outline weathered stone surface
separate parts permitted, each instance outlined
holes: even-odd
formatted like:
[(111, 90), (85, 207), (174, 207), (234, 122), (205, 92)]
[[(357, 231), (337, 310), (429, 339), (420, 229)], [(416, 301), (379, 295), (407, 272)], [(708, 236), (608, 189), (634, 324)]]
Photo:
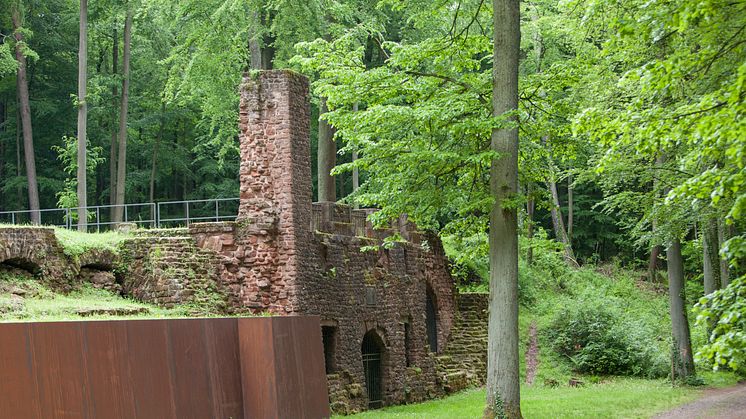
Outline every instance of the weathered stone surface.
[[(137, 230), (121, 245), (119, 260), (109, 260), (103, 254), (91, 255), (81, 264), (59, 261), (44, 266), (44, 258), (30, 259), (49, 280), (66, 282), (65, 267), (72, 266), (73, 277), (113, 291), (144, 301), (168, 307), (183, 303), (233, 313), (314, 314), (322, 317), (322, 325), (333, 329), (328, 382), (331, 407), (336, 413), (352, 413), (368, 409), (368, 397), (361, 348), (364, 335), (373, 330), (382, 343), (383, 404), (418, 402), (484, 382), (486, 361), (486, 299), (479, 295), (457, 295), (439, 238), (419, 231), (403, 216), (384, 229), (373, 229), (366, 217), (375, 210), (352, 210), (347, 206), (330, 203), (311, 204), (308, 84), (305, 78), (288, 71), (271, 71), (243, 79), (240, 107), (240, 202), (237, 222), (191, 224), (187, 229)], [(426, 300), (431, 294), (436, 314), (437, 349), (431, 352), (427, 335)], [(18, 242), (25, 233), (21, 233), (9, 243), (15, 253), (31, 254), (52, 242), (49, 237), (26, 247)], [(381, 247), (382, 239), (396, 232), (407, 240), (390, 248)], [(0, 228), (0, 263), (5, 248)], [(110, 264), (115, 268), (116, 276), (107, 271)]]
[(96, 288), (104, 289), (115, 294), (121, 294), (122, 288), (113, 272), (87, 267), (82, 267), (79, 276), (82, 282), (87, 282), (91, 284)]

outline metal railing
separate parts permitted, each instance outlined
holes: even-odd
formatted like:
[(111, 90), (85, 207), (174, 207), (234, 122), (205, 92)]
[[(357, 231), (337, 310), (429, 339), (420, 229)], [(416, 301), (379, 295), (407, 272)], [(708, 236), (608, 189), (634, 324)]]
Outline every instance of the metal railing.
[[(88, 221), (87, 225), (89, 231), (94, 230), (98, 232), (110, 230), (114, 224), (124, 223), (134, 223), (140, 227), (151, 228), (179, 227), (188, 225), (194, 222), (223, 221), (235, 220), (238, 213), (239, 198), (218, 198), (212, 199), (144, 203), (92, 206), (85, 207)], [(0, 224), (10, 224), (17, 225), (32, 224), (32, 214), (38, 211), (41, 225), (54, 226), (71, 229), (77, 228), (78, 208), (54, 208), (36, 211), (28, 210), (6, 211), (0, 211)], [(115, 212), (117, 208), (121, 208), (121, 221), (117, 222)]]

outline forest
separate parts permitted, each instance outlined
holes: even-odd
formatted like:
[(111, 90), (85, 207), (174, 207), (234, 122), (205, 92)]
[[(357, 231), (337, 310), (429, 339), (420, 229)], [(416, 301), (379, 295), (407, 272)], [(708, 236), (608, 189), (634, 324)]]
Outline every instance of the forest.
[[(581, 323), (551, 325), (556, 334), (545, 338), (587, 373), (656, 376), (695, 384), (698, 370), (722, 369), (746, 373), (746, 1), (535, 0), (0, 0), (0, 211), (31, 210), (30, 222), (39, 221), (34, 210), (199, 199), (238, 197), (238, 87), (243, 74), (263, 69), (293, 69), (311, 79), (311, 149), (315, 201), (337, 201), (358, 207), (380, 208), (373, 220), (381, 224), (404, 213), (422, 229), (437, 231), (443, 240), (461, 289), (490, 291), (505, 307), (491, 311), (487, 404), (492, 417), (521, 417), (517, 374), (498, 374), (497, 365), (518, 369), (518, 305), (532, 304), (542, 291), (526, 279), (525, 272), (575, 272), (608, 266), (636, 273), (630, 281), (666, 294), (667, 338), (660, 369), (637, 359), (600, 366), (610, 353), (576, 353), (561, 342), (592, 317), (612, 329), (618, 315), (601, 304), (565, 314)], [(695, 322), (705, 335), (698, 340), (691, 337)], [(498, 331), (513, 336), (495, 344)], [(79, 217), (78, 228), (86, 230), (87, 217)]]

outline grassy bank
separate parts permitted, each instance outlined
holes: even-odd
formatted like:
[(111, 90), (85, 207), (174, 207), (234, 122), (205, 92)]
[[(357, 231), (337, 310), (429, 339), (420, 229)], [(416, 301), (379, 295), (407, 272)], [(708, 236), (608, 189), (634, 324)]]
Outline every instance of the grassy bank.
[[(664, 380), (651, 380), (628, 378), (616, 378), (578, 388), (567, 387), (551, 388), (540, 386), (522, 388), (522, 412), (525, 418), (639, 418), (649, 417), (694, 399), (702, 392), (702, 388), (674, 387)], [(481, 418), (485, 397), (484, 389), (473, 389), (442, 399), (419, 404), (398, 406), (372, 411), (345, 417), (352, 419), (372, 418), (383, 419), (460, 419)]]

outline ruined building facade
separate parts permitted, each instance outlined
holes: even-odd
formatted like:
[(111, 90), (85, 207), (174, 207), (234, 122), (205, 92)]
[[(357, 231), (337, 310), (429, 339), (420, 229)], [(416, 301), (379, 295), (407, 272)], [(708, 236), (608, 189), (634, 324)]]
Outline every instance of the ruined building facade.
[[(140, 300), (166, 306), (217, 299), (226, 312), (320, 316), (331, 405), (336, 413), (348, 413), (386, 405), (422, 401), (483, 382), (486, 356), (486, 299), (479, 295), (457, 295), (438, 236), (421, 233), (404, 221), (396, 220), (389, 229), (377, 230), (367, 220), (368, 210), (355, 210), (333, 203), (312, 203), (309, 127), (310, 122), (307, 78), (289, 71), (266, 71), (244, 78), (241, 89), (240, 112), (240, 209), (236, 222), (192, 224), (186, 229), (141, 231), (122, 243), (118, 261), (102, 263), (90, 261), (87, 268), (105, 270), (117, 266), (117, 283), (109, 287)], [(381, 239), (395, 231), (407, 240), (387, 249), (381, 246)], [(74, 266), (72, 272), (82, 272), (86, 266)], [(4, 233), (0, 228), (0, 245)]]

